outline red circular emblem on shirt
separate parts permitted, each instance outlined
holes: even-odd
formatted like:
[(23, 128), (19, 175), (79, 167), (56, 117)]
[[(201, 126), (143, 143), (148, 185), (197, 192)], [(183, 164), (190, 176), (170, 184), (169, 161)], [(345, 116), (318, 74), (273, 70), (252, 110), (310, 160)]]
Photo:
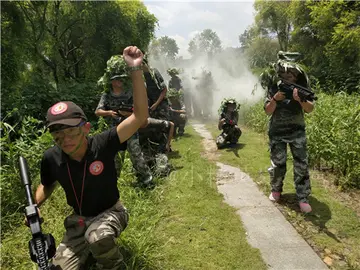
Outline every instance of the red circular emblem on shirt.
[(51, 114), (56, 115), (60, 114), (66, 111), (68, 107), (68, 105), (66, 103), (60, 102), (52, 106), (51, 110)]
[(95, 161), (93, 162), (92, 162), (89, 168), (90, 173), (93, 175), (97, 175), (101, 174), (104, 168), (104, 166), (102, 162), (100, 161)]

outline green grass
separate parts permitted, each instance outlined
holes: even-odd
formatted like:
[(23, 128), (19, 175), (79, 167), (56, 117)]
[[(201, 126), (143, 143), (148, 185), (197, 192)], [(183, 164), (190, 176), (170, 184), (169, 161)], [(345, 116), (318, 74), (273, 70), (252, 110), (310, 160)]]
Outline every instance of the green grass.
[[(216, 165), (201, 157), (200, 152), (203, 151), (201, 144), (201, 138), (188, 126), (186, 136), (172, 143), (174, 151), (171, 155), (171, 161), (177, 169), (166, 179), (157, 179), (157, 186), (152, 190), (145, 190), (133, 187), (134, 177), (131, 172), (131, 163), (126, 159), (119, 184), (122, 202), (128, 208), (130, 215), (129, 225), (118, 240), (128, 269), (266, 269), (265, 265), (258, 250), (253, 248), (247, 243), (244, 228), (234, 209), (224, 203), (222, 196), (217, 192), (215, 182)], [(30, 261), (27, 243), (31, 236), (28, 228), (20, 225), (7, 232), (2, 239), (1, 253), (2, 257), (1, 269), (35, 269), (34, 264)], [(41, 209), (41, 213), (45, 220), (43, 227), (44, 233), (52, 233), (58, 245), (61, 240), (64, 231), (63, 220), (72, 210), (67, 206), (63, 191), (59, 187)], [(22, 219), (21, 213), (16, 213), (16, 220)]]
[[(313, 213), (305, 216), (298, 211), (293, 180), (293, 171), (291, 155), (289, 152), (287, 167), (287, 172), (284, 184), (284, 190), (283, 194), (285, 203), (280, 208), (285, 215), (306, 240), (324, 257), (323, 251), (327, 249), (347, 262), (347, 265), (340, 265), (335, 262), (333, 268), (336, 269), (360, 269), (360, 219), (355, 212), (339, 201), (336, 196), (339, 191), (327, 187), (323, 180), (325, 176), (315, 170), (310, 172), (312, 188), (312, 193), (310, 201), (313, 208)], [(270, 157), (268, 149), (268, 140), (266, 135), (257, 133), (249, 129), (241, 126), (243, 133), (239, 141), (239, 147), (230, 149), (224, 149), (220, 151), (220, 161), (239, 168), (250, 175), (264, 193), (268, 195), (270, 191), (269, 176), (267, 170), (270, 165)], [(219, 134), (215, 124), (207, 124), (206, 127), (212, 134), (214, 138)]]
[(234, 209), (225, 204), (222, 196), (217, 191), (215, 181), (216, 166), (208, 161), (203, 159), (200, 154), (203, 150), (200, 142), (201, 138), (191, 128), (187, 126), (187, 136), (183, 137), (172, 146), (180, 153), (181, 158), (172, 159), (173, 164), (178, 168), (169, 178), (164, 190), (165, 196), (158, 209), (165, 214), (154, 231), (157, 244), (154, 252), (158, 254), (156, 269), (266, 269), (258, 250), (250, 247), (246, 240), (245, 231), (239, 218), (236, 214)]

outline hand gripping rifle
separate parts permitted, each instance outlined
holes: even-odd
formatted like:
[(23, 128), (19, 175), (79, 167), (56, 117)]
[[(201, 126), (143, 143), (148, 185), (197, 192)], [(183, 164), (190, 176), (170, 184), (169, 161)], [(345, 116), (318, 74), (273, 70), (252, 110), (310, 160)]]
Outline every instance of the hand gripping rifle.
[(19, 157), (20, 173), (21, 179), (26, 191), (26, 196), (28, 201), (28, 205), (25, 209), (25, 214), (32, 234), (32, 238), (29, 242), (29, 249), (31, 260), (38, 265), (40, 270), (46, 270), (50, 269), (50, 265), (49, 260), (55, 255), (56, 249), (54, 237), (50, 234), (43, 234), (41, 230), (40, 219), (37, 205), (33, 203), (33, 199), (31, 191), (31, 181), (28, 176), (28, 170), (27, 163), (26, 159), (21, 156)]
[(236, 125), (235, 121), (230, 119), (226, 113), (225, 115), (224, 111), (222, 114), (221, 112), (221, 118), (224, 118), (225, 119), (225, 123), (224, 125), (234, 126)]
[[(133, 113), (134, 109), (133, 105), (131, 104), (132, 105), (128, 104), (122, 103), (118, 106), (117, 111), (118, 115), (122, 116), (122, 114), (120, 112), (122, 111), (129, 112)], [(148, 107), (149, 113), (150, 111), (150, 107)]]
[(290, 100), (293, 99), (293, 91), (296, 87), (298, 90), (298, 95), (301, 101), (303, 102), (308, 101), (312, 101), (317, 100), (317, 97), (315, 97), (315, 93), (313, 92), (309, 89), (300, 85), (290, 82), (283, 80), (281, 80), (279, 86), (280, 91), (286, 92), (285, 93), (285, 97)]

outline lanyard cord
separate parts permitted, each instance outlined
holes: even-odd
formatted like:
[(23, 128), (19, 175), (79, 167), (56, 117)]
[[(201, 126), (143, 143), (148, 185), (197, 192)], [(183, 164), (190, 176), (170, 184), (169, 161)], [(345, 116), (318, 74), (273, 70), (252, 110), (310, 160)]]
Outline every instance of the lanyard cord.
[(70, 182), (72, 186), (73, 190), (77, 203), (79, 210), (80, 215), (82, 215), (82, 203), (83, 197), (84, 185), (86, 174), (86, 169), (87, 161), (86, 159), (84, 166), (83, 178), (82, 182), (82, 186), (81, 193), (80, 202), (79, 202), (74, 186), (71, 175), (70, 169), (68, 163), (67, 164), (68, 173)]

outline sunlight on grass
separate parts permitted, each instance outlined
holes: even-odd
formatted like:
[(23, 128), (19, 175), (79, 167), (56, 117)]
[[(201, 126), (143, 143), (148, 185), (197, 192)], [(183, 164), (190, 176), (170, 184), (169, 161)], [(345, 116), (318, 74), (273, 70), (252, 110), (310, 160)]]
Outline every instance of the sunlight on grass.
[[(313, 177), (319, 173), (310, 172), (312, 185), (312, 193), (310, 201), (313, 208), (312, 214), (305, 216), (298, 212), (293, 179), (293, 169), (291, 156), (288, 152), (287, 173), (284, 182), (284, 190), (283, 194), (286, 201), (283, 213), (286, 215), (295, 227), (311, 245), (319, 249), (321, 254), (323, 249), (328, 249), (346, 260), (350, 267), (354, 269), (360, 269), (360, 220), (356, 213), (335, 199), (333, 191), (325, 188), (322, 184), (321, 178)], [(270, 191), (269, 175), (267, 170), (270, 165), (270, 154), (268, 150), (268, 139), (266, 135), (257, 133), (248, 128), (241, 126), (243, 133), (239, 141), (239, 147), (235, 148), (221, 150), (220, 161), (233, 166), (238, 167), (243, 171), (250, 175), (264, 193), (268, 195)], [(207, 124), (206, 127), (212, 134), (214, 139), (219, 133), (219, 132), (214, 124)], [(341, 266), (335, 265), (335, 269), (348, 269)]]

